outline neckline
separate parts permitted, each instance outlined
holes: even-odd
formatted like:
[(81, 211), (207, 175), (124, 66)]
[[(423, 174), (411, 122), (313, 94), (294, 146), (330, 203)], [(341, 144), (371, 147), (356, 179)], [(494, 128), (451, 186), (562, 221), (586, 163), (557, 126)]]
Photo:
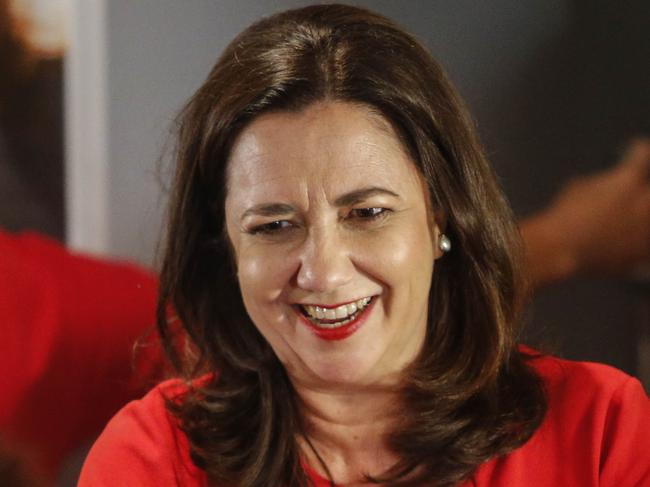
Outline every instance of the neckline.
[(305, 471), (314, 482), (314, 487), (345, 487), (338, 484), (334, 484), (330, 483), (329, 479), (325, 478), (318, 472), (302, 457), (301, 462), (302, 466)]

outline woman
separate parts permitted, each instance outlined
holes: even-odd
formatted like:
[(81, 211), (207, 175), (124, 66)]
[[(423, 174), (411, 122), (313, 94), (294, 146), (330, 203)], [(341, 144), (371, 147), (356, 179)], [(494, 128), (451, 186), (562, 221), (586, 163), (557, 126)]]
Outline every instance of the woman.
[[(91, 450), (79, 485), (236, 485), (240, 486), (339, 485), (458, 485), (637, 485), (650, 479), (649, 462), (629, 454), (648, 450), (648, 399), (637, 381), (607, 367), (559, 361), (516, 347), (517, 325), (525, 289), (521, 276), (519, 244), (511, 215), (461, 104), (442, 71), (418, 42), (381, 16), (354, 7), (321, 5), (285, 12), (253, 24), (231, 43), (180, 118), (178, 163), (161, 280), (159, 327), (171, 359), (189, 380), (165, 383), (117, 415)], [(178, 313), (178, 323), (168, 323), (168, 306)]]

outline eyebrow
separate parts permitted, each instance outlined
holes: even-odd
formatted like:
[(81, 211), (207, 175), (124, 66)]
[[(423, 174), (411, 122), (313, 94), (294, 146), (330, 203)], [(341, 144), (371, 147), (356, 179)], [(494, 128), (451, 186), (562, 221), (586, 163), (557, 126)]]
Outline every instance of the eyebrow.
[[(398, 194), (394, 192), (384, 188), (373, 186), (352, 191), (338, 197), (334, 202), (335, 206), (340, 207), (351, 206), (362, 202), (369, 198), (379, 195), (386, 195), (397, 198), (401, 198)], [(273, 217), (290, 214), (295, 212), (295, 207), (289, 204), (283, 203), (263, 203), (247, 209), (241, 216), (241, 220), (254, 215), (258, 216)]]
[(373, 186), (371, 187), (359, 189), (345, 194), (339, 197), (335, 200), (335, 205), (339, 207), (350, 206), (364, 201), (369, 198), (379, 195), (388, 195), (399, 199), (400, 197), (398, 194), (385, 188)]
[(283, 203), (265, 203), (256, 205), (248, 209), (242, 214), (241, 219), (242, 220), (249, 216), (255, 215), (260, 216), (273, 216), (284, 215), (292, 213), (295, 211), (295, 208), (291, 205)]

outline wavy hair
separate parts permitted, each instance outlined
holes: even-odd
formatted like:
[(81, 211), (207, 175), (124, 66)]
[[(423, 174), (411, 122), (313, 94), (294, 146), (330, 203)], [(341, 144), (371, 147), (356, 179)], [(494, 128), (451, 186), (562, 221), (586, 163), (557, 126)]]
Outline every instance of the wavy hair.
[[(226, 167), (233, 141), (252, 119), (270, 111), (298, 111), (317, 101), (333, 100), (363, 104), (381, 113), (394, 127), (429, 188), (431, 207), (446, 216), (446, 232), (455, 248), (437, 262), (432, 278), (427, 333), (423, 350), (407, 372), (402, 391), (406, 411), (402, 422), (389, 437), (389, 444), (401, 461), (372, 481), (390, 485), (414, 485), (426, 482), (443, 487), (467, 479), (480, 464), (525, 444), (542, 421), (546, 408), (542, 385), (515, 344), (526, 287), (521, 275), (521, 249), (514, 220), (475, 134), (470, 117), (442, 69), (420, 43), (387, 18), (363, 9), (341, 5), (317, 5), (276, 14), (251, 25), (230, 43), (202, 85), (179, 116), (177, 160), (162, 267), (158, 316), (159, 331), (173, 363), (191, 379), (213, 371), (194, 384), (186, 395), (169, 404), (190, 441), (193, 460), (215, 483), (247, 487), (308, 485), (296, 439), (304, 430), (298, 400), (284, 369), (247, 314), (240, 293), (230, 245), (225, 230)], [(168, 318), (169, 306), (175, 309), (184, 339), (179, 340)]]

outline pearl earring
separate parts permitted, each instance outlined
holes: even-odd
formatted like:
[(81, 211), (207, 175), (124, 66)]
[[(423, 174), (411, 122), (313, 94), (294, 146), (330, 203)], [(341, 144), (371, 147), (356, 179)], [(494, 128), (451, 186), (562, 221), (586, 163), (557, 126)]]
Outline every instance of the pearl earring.
[(448, 253), (451, 249), (451, 242), (449, 238), (444, 234), (441, 234), (439, 238), (439, 244), (438, 242), (439, 249), (444, 253)]

